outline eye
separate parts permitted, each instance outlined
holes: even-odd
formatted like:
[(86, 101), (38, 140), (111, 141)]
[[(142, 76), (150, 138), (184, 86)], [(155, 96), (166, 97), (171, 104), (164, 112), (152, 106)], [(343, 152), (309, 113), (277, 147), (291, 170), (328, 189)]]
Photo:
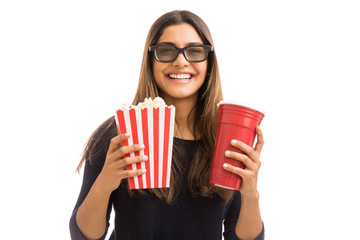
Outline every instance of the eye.
[(157, 53), (157, 54), (161, 55), (165, 55), (172, 54), (177, 51), (176, 50), (173, 46), (160, 46), (156, 49)]
[(190, 47), (187, 49), (187, 53), (193, 55), (203, 55), (205, 52), (204, 47), (199, 46), (197, 47)]

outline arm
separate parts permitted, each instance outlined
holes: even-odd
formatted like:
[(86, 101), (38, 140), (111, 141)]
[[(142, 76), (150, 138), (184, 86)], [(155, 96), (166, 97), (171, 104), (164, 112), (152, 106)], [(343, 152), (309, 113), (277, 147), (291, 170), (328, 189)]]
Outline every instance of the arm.
[[(242, 205), (244, 199), (241, 195), (240, 192), (234, 192), (233, 198), (230, 201), (229, 210), (228, 208), (224, 223), (224, 231), (223, 235), (225, 240), (239, 240), (239, 234), (236, 233), (236, 226), (238, 222), (240, 213), (240, 209), (244, 209)], [(258, 234), (256, 238), (252, 238), (254, 239), (259, 240), (264, 240), (264, 227), (262, 224), (262, 228), (260, 234)], [(244, 232), (246, 232), (245, 229)]]
[(115, 137), (111, 140), (102, 169), (88, 192), (88, 193), (76, 212), (76, 224), (78, 227), (80, 233), (87, 239), (99, 239), (106, 233), (107, 225), (107, 216), (110, 208), (109, 203), (110, 196), (113, 191), (119, 187), (122, 179), (134, 176), (138, 176), (144, 173), (142, 170), (126, 170), (125, 168), (127, 165), (147, 160), (145, 158), (135, 157), (125, 157), (127, 153), (138, 151), (143, 148), (137, 145), (119, 147), (120, 144), (131, 136), (124, 134)]
[(257, 238), (262, 231), (263, 225), (260, 213), (259, 204), (259, 197), (258, 196), (248, 197), (241, 196), (241, 207), (235, 231), (237, 236), (242, 240), (248, 240), (246, 239), (252, 240)]
[[(85, 167), (82, 185), (80, 193), (76, 204), (74, 210), (70, 219), (70, 229), (71, 239), (76, 240), (84, 240), (86, 239), (79, 228), (76, 218), (78, 210), (80, 206), (83, 202), (86, 197), (89, 193), (97, 177), (101, 171), (104, 161), (105, 156), (101, 156), (102, 159), (98, 159), (92, 164), (88, 161), (85, 162)], [(109, 225), (109, 221), (111, 210), (111, 200), (107, 203), (106, 226), (106, 230)], [(104, 239), (105, 233), (104, 236), (99, 239)]]
[(239, 141), (232, 141), (231, 144), (241, 150), (245, 154), (239, 154), (241, 153), (227, 151), (225, 156), (241, 161), (246, 165), (245, 169), (235, 167), (225, 163), (223, 168), (242, 177), (243, 181), (239, 190), (241, 194), (241, 206), (235, 230), (236, 234), (240, 239), (245, 240), (250, 239), (248, 240), (258, 239), (259, 235), (263, 235), (263, 225), (260, 212), (259, 203), (259, 194), (257, 190), (257, 181), (258, 173), (261, 163), (259, 157), (260, 157), (260, 153), (264, 143), (262, 132), (258, 126), (255, 132), (257, 132), (258, 140), (254, 149)]
[(99, 183), (95, 182), (91, 188), (87, 196), (78, 209), (76, 213), (76, 222), (79, 229), (86, 239), (100, 239), (105, 233), (107, 229), (107, 211), (109, 204), (110, 194), (107, 192), (102, 190)]

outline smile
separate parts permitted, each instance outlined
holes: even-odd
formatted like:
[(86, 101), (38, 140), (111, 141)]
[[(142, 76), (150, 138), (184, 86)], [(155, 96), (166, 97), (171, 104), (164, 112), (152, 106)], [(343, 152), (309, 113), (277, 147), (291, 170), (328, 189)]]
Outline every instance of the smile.
[(192, 74), (169, 74), (168, 77), (172, 79), (185, 79), (187, 80), (191, 78), (192, 76)]

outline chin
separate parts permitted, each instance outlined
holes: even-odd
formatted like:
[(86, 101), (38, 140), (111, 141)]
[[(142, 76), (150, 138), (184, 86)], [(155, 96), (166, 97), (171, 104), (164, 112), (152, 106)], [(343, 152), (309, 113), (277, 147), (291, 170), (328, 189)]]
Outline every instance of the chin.
[(177, 93), (169, 94), (168, 95), (169, 97), (175, 99), (191, 99), (195, 97), (196, 98), (197, 98), (197, 94), (196, 93), (182, 92), (175, 92)]

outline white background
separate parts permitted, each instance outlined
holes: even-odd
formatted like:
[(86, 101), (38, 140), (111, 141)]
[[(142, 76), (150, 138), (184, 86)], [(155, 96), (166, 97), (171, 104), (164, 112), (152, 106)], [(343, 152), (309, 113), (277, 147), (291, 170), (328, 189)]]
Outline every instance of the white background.
[(81, 186), (82, 175), (75, 173), (85, 142), (95, 128), (104, 120), (111, 116), (121, 103), (130, 103), (135, 93), (146, 35), (152, 23), (165, 12), (176, 9), (190, 10), (202, 17), (211, 29), (219, 62), (225, 99), (236, 99), (261, 106), (267, 113), (262, 125), (266, 142), (261, 159), (263, 164), (260, 173), (258, 186), (261, 196), (261, 210), (266, 229), (266, 239), (337, 239), (358, 238), (359, 208), (359, 146), (360, 99), (359, 95), (360, 65), (360, 9), (357, 1), (344, 0), (260, 1), (182, 1), (176, 4), (169, 1), (81, 1), (77, 0), (49, 1), (28, 1), (6, 0), (0, 2), (0, 102), (1, 106), (0, 147), (1, 236), (7, 239), (69, 239), (68, 222)]

